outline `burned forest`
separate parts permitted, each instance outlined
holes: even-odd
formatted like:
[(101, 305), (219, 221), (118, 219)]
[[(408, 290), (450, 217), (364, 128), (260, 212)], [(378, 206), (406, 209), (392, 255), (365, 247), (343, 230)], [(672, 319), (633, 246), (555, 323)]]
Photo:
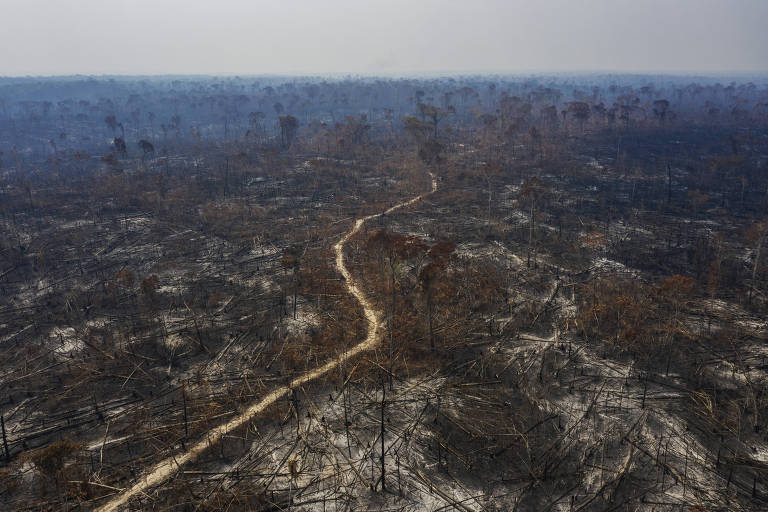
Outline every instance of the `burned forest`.
[(593, 74), (551, 75), (417, 78), (206, 76), (0, 78), (0, 509), (26, 511), (544, 511), (756, 511), (768, 509), (768, 84), (764, 77)]

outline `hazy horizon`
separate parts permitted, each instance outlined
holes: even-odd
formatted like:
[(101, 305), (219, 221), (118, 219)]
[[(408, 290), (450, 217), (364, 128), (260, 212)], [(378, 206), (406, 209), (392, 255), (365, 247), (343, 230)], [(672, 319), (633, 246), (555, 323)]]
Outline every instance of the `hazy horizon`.
[(220, 0), (214, 7), (173, 0), (119, 0), (107, 3), (90, 0), (64, 0), (54, 3), (41, 0), (3, 0), (4, 23), (0, 38), (0, 77), (96, 75), (150, 76), (155, 75), (356, 75), (369, 76), (580, 73), (704, 75), (759, 75), (768, 72), (768, 32), (761, 26), (768, 15), (768, 2), (761, 0), (679, 0), (671, 4), (658, 0), (602, 0), (530, 2), (521, 0), (464, 2), (428, 0), (410, 3), (404, 0), (361, 2), (331, 0), (320, 3), (299, 0), (286, 5), (258, 1)]

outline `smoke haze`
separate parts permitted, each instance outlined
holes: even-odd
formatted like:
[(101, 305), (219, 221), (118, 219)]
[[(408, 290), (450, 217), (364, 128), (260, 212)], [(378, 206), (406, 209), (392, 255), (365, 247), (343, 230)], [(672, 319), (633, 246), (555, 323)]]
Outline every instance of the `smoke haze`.
[(177, 74), (352, 73), (371, 74), (534, 71), (719, 72), (765, 71), (768, 67), (768, 32), (763, 28), (768, 15), (768, 2), (762, 0), (481, 0), (293, 1), (218, 0), (214, 2), (169, 0), (0, 0), (0, 75), (99, 74)]

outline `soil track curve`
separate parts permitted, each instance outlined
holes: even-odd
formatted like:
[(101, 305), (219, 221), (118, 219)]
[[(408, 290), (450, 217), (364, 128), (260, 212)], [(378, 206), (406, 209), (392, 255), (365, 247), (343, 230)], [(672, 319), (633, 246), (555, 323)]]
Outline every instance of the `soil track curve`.
[(97, 509), (98, 512), (115, 512), (133, 497), (141, 494), (165, 481), (177, 472), (185, 464), (196, 459), (207, 450), (214, 446), (228, 433), (240, 427), (295, 388), (326, 374), (341, 364), (342, 357), (350, 358), (373, 349), (379, 344), (383, 336), (381, 325), (381, 311), (376, 309), (368, 299), (359, 285), (352, 277), (345, 264), (343, 251), (345, 243), (358, 232), (366, 221), (411, 205), (437, 190), (437, 177), (431, 173), (431, 190), (392, 207), (383, 212), (367, 216), (356, 220), (351, 230), (334, 245), (335, 265), (338, 271), (344, 278), (347, 291), (356, 298), (363, 308), (367, 324), (367, 335), (362, 341), (348, 350), (344, 356), (332, 360), (292, 380), (289, 385), (280, 387), (272, 391), (231, 420), (210, 430), (204, 439), (194, 444), (185, 452), (170, 456), (155, 465), (132, 486), (123, 490)]

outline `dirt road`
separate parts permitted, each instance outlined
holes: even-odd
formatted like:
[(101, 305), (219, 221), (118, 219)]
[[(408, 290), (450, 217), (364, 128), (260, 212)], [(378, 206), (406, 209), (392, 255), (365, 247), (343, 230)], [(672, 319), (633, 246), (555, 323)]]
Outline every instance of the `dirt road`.
[[(116, 511), (133, 497), (141, 494), (165, 481), (177, 472), (184, 464), (197, 459), (200, 455), (220, 441), (224, 436), (242, 426), (265, 409), (289, 393), (291, 389), (296, 388), (325, 374), (339, 366), (342, 361), (339, 357), (292, 380), (289, 385), (277, 388), (249, 407), (244, 412), (227, 422), (209, 431), (205, 438), (191, 446), (187, 451), (170, 457), (156, 464), (131, 487), (123, 490), (97, 509), (100, 512), (109, 512)], [(381, 311), (376, 309), (350, 274), (345, 264), (343, 251), (345, 243), (358, 232), (364, 223), (369, 220), (413, 204), (437, 190), (437, 179), (432, 173), (431, 190), (390, 208), (384, 212), (357, 219), (352, 229), (334, 245), (336, 269), (344, 277), (346, 289), (361, 303), (367, 323), (367, 334), (365, 339), (347, 351), (345, 357), (350, 358), (371, 350), (379, 344), (383, 336), (381, 328)]]

